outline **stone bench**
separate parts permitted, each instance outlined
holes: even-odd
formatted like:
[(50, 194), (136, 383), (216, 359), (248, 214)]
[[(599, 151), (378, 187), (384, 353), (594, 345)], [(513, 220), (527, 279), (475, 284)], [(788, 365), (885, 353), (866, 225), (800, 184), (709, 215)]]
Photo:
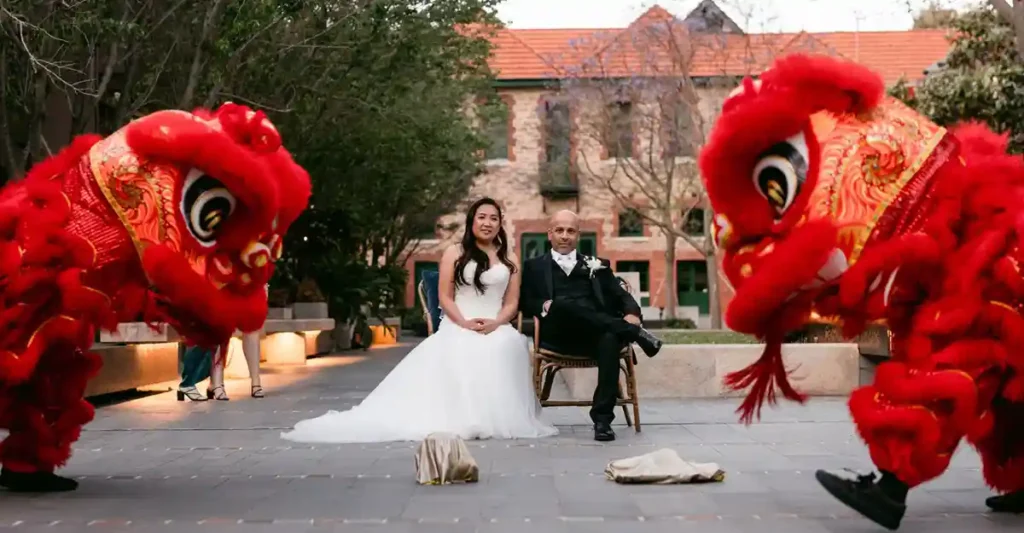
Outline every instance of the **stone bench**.
[[(147, 324), (139, 322), (120, 323), (113, 332), (100, 331), (99, 343), (92, 348), (103, 360), (103, 367), (87, 388), (86, 397), (124, 391), (144, 386), (178, 379), (178, 346), (183, 338), (168, 324), (159, 324), (152, 328)], [(329, 318), (310, 318), (306, 319), (268, 319), (260, 333), (261, 361), (273, 365), (305, 365), (307, 357), (329, 352), (332, 345), (331, 335), (322, 335), (334, 329), (335, 321)], [(227, 378), (248, 378), (248, 371), (242, 350), (242, 333), (237, 331), (229, 343), (225, 373)]]
[[(653, 358), (648, 358), (638, 351), (637, 386), (641, 399), (668, 398), (707, 398), (742, 397), (746, 393), (727, 390), (722, 379), (729, 373), (740, 369), (758, 360), (764, 347), (756, 344), (668, 344)], [(788, 344), (783, 346), (783, 354), (787, 367), (795, 370), (790, 378), (793, 385), (800, 391), (813, 396), (846, 396), (860, 383), (860, 357), (857, 345), (852, 343), (836, 344)], [(596, 381), (596, 369), (566, 370), (561, 371), (573, 399), (586, 399), (592, 397)]]

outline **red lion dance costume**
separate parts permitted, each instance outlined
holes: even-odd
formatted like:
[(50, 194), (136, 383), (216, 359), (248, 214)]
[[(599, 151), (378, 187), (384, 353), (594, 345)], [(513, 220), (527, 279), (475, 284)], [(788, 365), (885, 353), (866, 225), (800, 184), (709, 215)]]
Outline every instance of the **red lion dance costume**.
[(776, 386), (785, 398), (802, 402), (805, 398), (788, 384), (780, 350), (784, 334), (810, 322), (813, 315), (833, 318), (848, 336), (856, 336), (871, 322), (885, 322), (891, 333), (891, 360), (878, 366), (875, 383), (853, 392), (848, 403), (856, 426), (881, 474), (850, 480), (819, 470), (817, 479), (836, 498), (885, 527), (898, 529), (909, 489), (942, 474), (962, 437), (979, 450), (987, 483), (1002, 494), (986, 501), (994, 511), (1024, 512), (1024, 280), (1019, 267), (1024, 258), (1024, 158), (1006, 154), (1007, 139), (976, 123), (945, 130), (885, 94), (882, 78), (863, 67), (831, 58), (795, 55), (780, 59), (756, 81), (748, 79), (727, 99), (699, 162), (716, 219), (714, 227), (725, 273), (737, 290), (725, 316), (730, 327), (765, 340), (765, 355), (753, 365), (726, 378), (730, 387), (750, 390), (740, 410), (748, 424), (766, 399), (774, 404)]
[(82, 136), (55, 157), (35, 165), (26, 178), (0, 190), (0, 428), (10, 432), (0, 444), (0, 485), (15, 491), (60, 491), (76, 489), (77, 483), (52, 473), (66, 462), (83, 425), (93, 419), (93, 407), (83, 399), (86, 382), (100, 367), (99, 357), (89, 352), (98, 328), (113, 329), (119, 321), (167, 322), (192, 343), (211, 347), (225, 344), (236, 330), (251, 331), (260, 328), (268, 312), (264, 287), (281, 252), (283, 234), (307, 205), (311, 188), (308, 176), (281, 145), (280, 136), (264, 114), (228, 102), (215, 112), (160, 111), (135, 121), (108, 137)]

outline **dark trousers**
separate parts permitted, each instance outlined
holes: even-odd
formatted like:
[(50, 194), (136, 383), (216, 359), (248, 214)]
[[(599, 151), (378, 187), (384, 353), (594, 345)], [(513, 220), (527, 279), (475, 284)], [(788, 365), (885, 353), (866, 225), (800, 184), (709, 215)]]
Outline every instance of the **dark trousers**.
[(592, 357), (597, 361), (598, 377), (590, 416), (595, 423), (610, 423), (615, 419), (614, 410), (618, 396), (621, 350), (631, 342), (636, 341), (640, 328), (599, 309), (588, 301), (554, 300), (551, 305), (547, 316), (542, 319), (542, 341), (549, 343), (568, 353)]

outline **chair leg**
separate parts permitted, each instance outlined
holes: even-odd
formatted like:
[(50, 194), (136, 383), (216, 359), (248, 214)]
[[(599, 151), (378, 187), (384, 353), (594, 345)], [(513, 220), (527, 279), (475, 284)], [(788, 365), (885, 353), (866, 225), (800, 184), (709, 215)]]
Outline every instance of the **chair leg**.
[(554, 380), (557, 373), (560, 369), (560, 367), (554, 366), (548, 366), (546, 369), (543, 381), (543, 386), (541, 400), (544, 401), (549, 399)]
[(641, 428), (639, 402), (639, 398), (635, 370), (635, 366), (632, 357), (627, 358), (626, 371), (627, 389), (632, 401), (634, 420), (634, 429), (636, 433), (641, 433)]
[[(633, 427), (633, 421), (628, 409), (626, 405), (621, 405), (627, 426), (628, 427)], [(618, 385), (618, 399), (626, 399), (627, 397), (624, 393), (623, 388), (621, 380)]]

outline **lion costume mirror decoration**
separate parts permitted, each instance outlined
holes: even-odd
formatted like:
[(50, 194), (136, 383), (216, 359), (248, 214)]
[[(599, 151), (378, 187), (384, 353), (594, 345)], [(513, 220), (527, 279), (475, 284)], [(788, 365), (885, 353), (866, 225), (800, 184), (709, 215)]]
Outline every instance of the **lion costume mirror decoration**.
[(67, 459), (83, 425), (93, 418), (93, 407), (82, 398), (88, 379), (100, 369), (99, 357), (89, 352), (98, 328), (114, 329), (119, 321), (168, 322), (192, 344), (214, 347), (225, 344), (235, 332), (259, 330), (267, 314), (265, 286), (281, 253), (283, 235), (308, 204), (311, 187), (309, 177), (282, 146), (280, 135), (263, 113), (228, 102), (215, 111), (161, 111), (138, 119), (108, 137), (82, 136), (55, 156), (34, 166), (25, 178), (0, 190), (0, 424), (10, 434), (0, 445), (0, 484), (15, 491), (54, 491), (75, 489), (76, 482), (53, 474)]
[(856, 390), (848, 401), (853, 420), (881, 474), (850, 480), (822, 471), (817, 478), (834, 496), (882, 525), (896, 529), (904, 512), (906, 491), (943, 473), (962, 437), (979, 450), (987, 483), (1002, 494), (986, 502), (995, 510), (1024, 510), (1024, 369), (1024, 279), (1019, 266), (1024, 257), (1024, 159), (1007, 153), (1007, 137), (970, 122), (947, 131), (886, 94), (881, 77), (860, 65), (828, 57), (797, 55), (781, 58), (756, 81), (747, 78), (726, 101), (698, 162), (715, 215), (714, 234), (725, 275), (736, 290), (725, 316), (729, 328), (762, 338), (766, 351), (754, 365), (726, 377), (727, 386), (749, 392), (740, 409), (744, 423), (759, 416), (763, 402), (775, 403), (777, 390), (787, 399), (803, 402), (806, 398), (788, 383), (781, 352), (784, 335), (820, 317), (840, 326), (847, 337), (857, 336), (870, 323), (884, 323), (890, 331), (891, 360), (878, 366), (874, 384)]

